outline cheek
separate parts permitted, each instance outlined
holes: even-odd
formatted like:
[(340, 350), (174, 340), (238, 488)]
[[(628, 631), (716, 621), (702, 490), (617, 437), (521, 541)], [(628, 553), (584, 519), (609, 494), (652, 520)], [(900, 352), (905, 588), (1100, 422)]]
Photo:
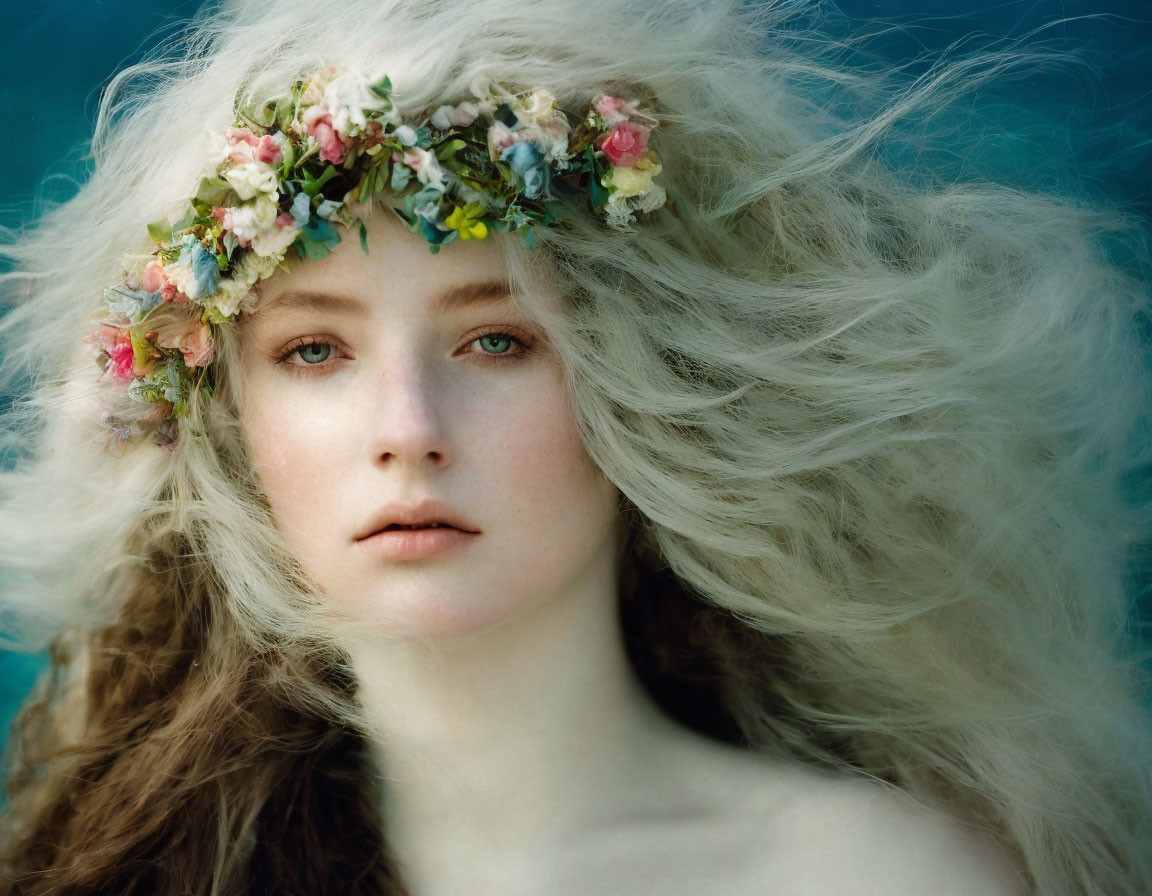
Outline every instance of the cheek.
[(244, 409), (240, 418), (249, 457), (273, 514), (288, 543), (298, 553), (328, 526), (333, 503), (330, 499), (333, 484), (327, 480), (331, 469), (331, 433), (318, 426), (297, 408), (292, 408), (279, 401), (272, 390), (264, 390), (258, 406)]
[(562, 388), (557, 382), (552, 389), (538, 392), (538, 398), (518, 411), (500, 451), (501, 478), (509, 493), (517, 496), (515, 502), (521, 522), (540, 535), (547, 531), (562, 540), (596, 541), (614, 517), (618, 493), (586, 452)]

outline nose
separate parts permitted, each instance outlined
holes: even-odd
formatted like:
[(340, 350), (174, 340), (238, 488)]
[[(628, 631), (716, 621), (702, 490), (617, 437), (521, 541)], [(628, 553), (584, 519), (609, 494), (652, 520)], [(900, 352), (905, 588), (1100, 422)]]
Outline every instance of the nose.
[(368, 409), (369, 456), (377, 465), (411, 467), (445, 467), (452, 459), (446, 423), (449, 417), (444, 386), (430, 366), (415, 359), (401, 360), (395, 357), (386, 370), (375, 374)]

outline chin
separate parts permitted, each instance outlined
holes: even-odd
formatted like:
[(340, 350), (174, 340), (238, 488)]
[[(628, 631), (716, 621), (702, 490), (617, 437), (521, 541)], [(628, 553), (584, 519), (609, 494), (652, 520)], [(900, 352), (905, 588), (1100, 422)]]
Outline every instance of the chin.
[(529, 611), (529, 607), (507, 600), (508, 594), (481, 595), (476, 590), (443, 592), (425, 586), (419, 594), (398, 593), (393, 589), (370, 596), (332, 602), (335, 612), (341, 623), (356, 633), (376, 638), (422, 641), (449, 641), (483, 635)]

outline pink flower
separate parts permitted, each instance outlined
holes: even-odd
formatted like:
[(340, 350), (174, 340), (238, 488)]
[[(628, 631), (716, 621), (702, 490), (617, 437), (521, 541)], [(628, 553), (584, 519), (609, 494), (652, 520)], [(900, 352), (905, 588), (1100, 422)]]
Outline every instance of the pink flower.
[(138, 376), (144, 375), (147, 371), (136, 369), (134, 351), (129, 332), (121, 328), (102, 324), (91, 339), (108, 356), (109, 361), (105, 368), (105, 374), (110, 376), (121, 385), (125, 385)]
[(134, 354), (130, 343), (113, 346), (109, 353), (111, 371), (119, 380), (130, 380), (134, 378)]
[[(225, 147), (222, 158), (232, 170), (243, 169), (253, 169), (263, 174), (265, 165), (278, 165), (285, 155), (278, 142), (266, 134), (262, 137), (258, 137), (247, 128), (229, 128), (225, 132)], [(260, 162), (254, 167), (253, 162)]]
[(210, 329), (206, 324), (201, 323), (186, 332), (180, 340), (177, 347), (183, 354), (186, 365), (190, 367), (204, 367), (210, 362), (213, 352)]
[(632, 167), (647, 151), (647, 141), (650, 131), (647, 127), (626, 121), (622, 121), (617, 123), (603, 140), (600, 147), (615, 167)]
[(605, 95), (600, 98), (595, 107), (603, 117), (608, 118), (615, 116), (618, 112), (620, 107), (624, 102), (618, 98)]
[(242, 164), (252, 160), (253, 150), (260, 142), (256, 135), (246, 128), (229, 127), (225, 132), (226, 144), (226, 160), (233, 164)]
[(210, 327), (197, 317), (168, 315), (157, 322), (157, 329), (147, 335), (160, 348), (175, 348), (183, 354), (185, 363), (188, 367), (206, 366), (211, 359), (213, 352)]
[(164, 301), (183, 304), (189, 301), (187, 297), (180, 292), (177, 287), (170, 282), (164, 272), (162, 263), (155, 258), (145, 266), (142, 276), (142, 288), (148, 292), (159, 292)]
[(626, 120), (638, 112), (635, 101), (625, 101), (620, 98), (604, 95), (596, 102), (595, 107), (598, 113), (604, 118), (607, 123), (612, 124)]
[(252, 154), (255, 161), (273, 165), (278, 164), (282, 161), (283, 157), (282, 150), (270, 136), (264, 135), (260, 139)]
[(341, 139), (334, 126), (331, 113), (323, 111), (322, 106), (312, 106), (305, 111), (302, 120), (308, 134), (312, 136), (320, 143), (321, 149), (319, 154), (321, 159), (336, 164), (342, 164), (348, 147)]

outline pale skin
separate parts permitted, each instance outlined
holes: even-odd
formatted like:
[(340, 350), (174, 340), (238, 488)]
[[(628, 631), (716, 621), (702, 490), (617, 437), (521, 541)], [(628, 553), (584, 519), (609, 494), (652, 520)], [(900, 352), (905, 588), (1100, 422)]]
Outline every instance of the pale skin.
[[(617, 894), (938, 894), (980, 896), (1023, 893), (1011, 863), (989, 840), (869, 782), (836, 779), (713, 742), (676, 724), (656, 708), (627, 663), (616, 617), (617, 492), (582, 449), (558, 364), (534, 322), (508, 298), (478, 287), (505, 279), (501, 258), (491, 243), (456, 243), (433, 257), (422, 240), (377, 214), (366, 255), (352, 238), (331, 255), (270, 278), (240, 331), (246, 392), (240, 418), (253, 460), (284, 538), (346, 628), (341, 636), (357, 673), (381, 775), (381, 822), (413, 896)], [(431, 497), (450, 506), (479, 533), (461, 548), (424, 560), (387, 560), (363, 551), (355, 537), (385, 505)], [(468, 296), (476, 300), (442, 308), (444, 295)]]

